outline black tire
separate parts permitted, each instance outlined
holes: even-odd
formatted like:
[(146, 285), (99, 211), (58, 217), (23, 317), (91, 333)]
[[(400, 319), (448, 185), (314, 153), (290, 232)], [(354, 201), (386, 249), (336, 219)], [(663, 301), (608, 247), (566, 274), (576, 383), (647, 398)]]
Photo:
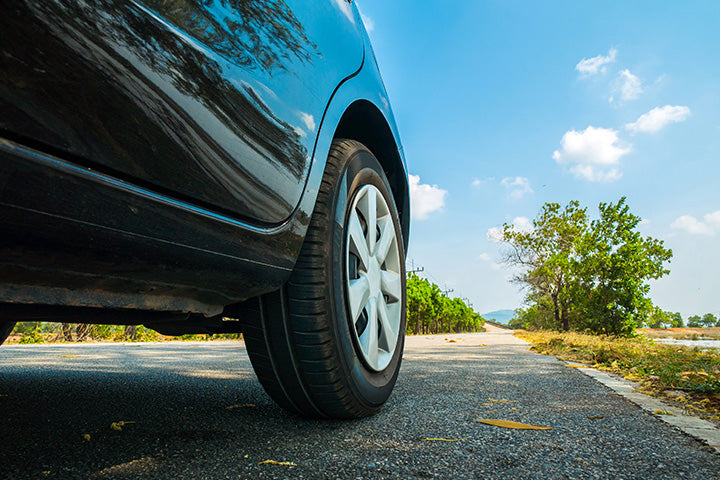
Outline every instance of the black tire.
[(13, 330), (15, 326), (15, 322), (0, 322), (0, 345), (6, 340)]
[[(311, 222), (296, 265), (288, 283), (279, 291), (263, 296), (254, 304), (247, 305), (244, 335), (249, 356), (258, 377), (265, 390), (279, 405), (292, 412), (305, 416), (327, 418), (358, 418), (374, 414), (388, 399), (396, 381), (401, 361), (406, 323), (404, 253), (399, 220), (389, 183), (379, 163), (366, 147), (358, 142), (349, 140), (335, 140), (332, 145)], [(359, 343), (356, 325), (348, 320), (346, 269), (346, 226), (354, 197), (364, 185), (372, 185), (382, 194), (392, 217), (399, 261), (400, 291), (393, 298), (375, 290), (378, 302), (381, 294), (400, 315), (394, 351), (383, 351), (386, 364), (379, 371), (370, 367)], [(393, 342), (386, 339), (386, 346)]]

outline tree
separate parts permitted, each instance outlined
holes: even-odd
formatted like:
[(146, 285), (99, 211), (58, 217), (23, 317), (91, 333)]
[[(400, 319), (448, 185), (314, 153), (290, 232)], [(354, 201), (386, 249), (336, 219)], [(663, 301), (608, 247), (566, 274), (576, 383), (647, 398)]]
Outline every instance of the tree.
[(699, 315), (693, 315), (688, 318), (688, 321), (687, 326), (691, 328), (698, 328), (702, 326), (701, 322), (703, 321)]
[(577, 201), (571, 201), (563, 210), (558, 203), (545, 203), (538, 219), (533, 220), (531, 230), (520, 230), (513, 225), (503, 224), (503, 240), (511, 246), (505, 257), (505, 262), (510, 265), (522, 267), (524, 272), (514, 277), (513, 281), (524, 284), (529, 288), (529, 296), (537, 299), (546, 298), (551, 302), (555, 326), (564, 330), (569, 330), (569, 311), (571, 304), (567, 287), (567, 282), (571, 273), (571, 264), (574, 258), (577, 240), (588, 227), (586, 209), (581, 207)]
[(531, 230), (521, 230), (512, 225), (504, 224), (502, 240), (511, 246), (504, 257), (507, 264), (521, 268), (523, 272), (512, 279), (528, 288), (526, 303), (537, 308), (532, 314), (536, 322), (547, 304), (552, 308), (554, 328), (586, 330), (596, 333), (628, 335), (633, 333), (637, 325), (644, 323), (653, 311), (653, 305), (647, 296), (649, 289), (648, 280), (660, 278), (670, 272), (663, 266), (672, 256), (672, 251), (665, 248), (662, 241), (641, 235), (636, 229), (641, 219), (630, 213), (624, 196), (615, 204), (602, 202), (599, 206), (599, 218), (589, 223), (586, 210), (576, 201), (572, 201), (562, 209), (557, 203), (546, 203), (537, 219), (533, 220)]
[(702, 318), (701, 322), (703, 326), (708, 327), (715, 327), (718, 321), (717, 317), (711, 313), (706, 313)]
[(671, 317), (670, 324), (671, 328), (683, 328), (684, 326), (684, 322), (682, 317), (680, 313), (676, 312), (671, 315)]
[(666, 328), (672, 324), (672, 314), (664, 311), (658, 307), (653, 307), (652, 312), (649, 316), (647, 323), (648, 327), (657, 329), (662, 328)]
[(458, 298), (450, 298), (443, 294), (437, 285), (412, 273), (407, 277), (407, 334), (439, 333), (454, 333), (478, 331), (484, 323), (484, 319), (470, 308), (464, 301)]
[(663, 266), (672, 256), (672, 251), (664, 247), (663, 241), (643, 236), (635, 229), (642, 219), (631, 213), (623, 196), (617, 204), (603, 203), (599, 204), (600, 218), (592, 222), (589, 231), (582, 236), (578, 248), (578, 258), (575, 267), (574, 299), (580, 321), (579, 328), (599, 333), (627, 335), (633, 333), (636, 327), (644, 322), (652, 311), (652, 303), (647, 296), (649, 289), (648, 279), (658, 279), (670, 272)]

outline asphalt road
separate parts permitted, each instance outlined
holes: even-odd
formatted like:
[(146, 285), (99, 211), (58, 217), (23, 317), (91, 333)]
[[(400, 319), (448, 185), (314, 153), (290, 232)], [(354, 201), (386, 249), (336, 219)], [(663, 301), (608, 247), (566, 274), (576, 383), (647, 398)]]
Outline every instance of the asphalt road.
[[(720, 477), (720, 456), (693, 438), (678, 432), (586, 376), (552, 358), (527, 351), (527, 345), (506, 333), (409, 338), (398, 386), (386, 407), (377, 416), (357, 421), (311, 421), (285, 414), (264, 394), (253, 373), (241, 342), (8, 346), (0, 347), (0, 479), (147, 478), (157, 479), (354, 478), (534, 478), (551, 479), (574, 478), (685, 478), (708, 479)], [(511, 430), (475, 422), (479, 418), (496, 418), (554, 427), (550, 430)], [(259, 464), (264, 461), (293, 462), (296, 466)], [(460, 439), (455, 442), (429, 441), (425, 438)], [(131, 421), (113, 431), (112, 422)]]

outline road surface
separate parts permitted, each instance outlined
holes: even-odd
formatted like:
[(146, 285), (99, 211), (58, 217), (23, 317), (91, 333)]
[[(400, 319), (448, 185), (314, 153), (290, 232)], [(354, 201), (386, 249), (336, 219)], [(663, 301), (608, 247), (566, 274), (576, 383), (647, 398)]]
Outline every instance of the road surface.
[[(529, 352), (525, 343), (503, 331), (478, 334), (409, 337), (398, 385), (388, 404), (377, 416), (357, 421), (319, 421), (296, 418), (275, 406), (257, 382), (241, 342), (180, 342), (137, 344), (79, 344), (8, 346), (0, 347), (0, 479), (81, 479), (247, 479), (261, 478), (354, 479), (409, 478), (517, 478), (712, 479), (720, 476), (720, 457), (709, 447), (661, 422), (588, 377), (553, 358)], [(511, 430), (476, 422), (482, 418), (511, 420), (548, 427), (553, 430)], [(259, 464), (267, 459), (296, 465)], [(430, 441), (426, 438), (457, 440), (453, 442)]]

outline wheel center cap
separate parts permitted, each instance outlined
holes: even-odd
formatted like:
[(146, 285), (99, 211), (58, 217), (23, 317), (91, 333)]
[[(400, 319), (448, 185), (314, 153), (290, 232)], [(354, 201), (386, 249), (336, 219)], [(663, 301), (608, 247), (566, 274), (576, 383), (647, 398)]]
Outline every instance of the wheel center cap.
[(381, 271), (380, 264), (374, 256), (370, 258), (367, 274), (367, 277), (369, 282), (370, 290), (370, 297), (377, 297), (380, 292), (381, 282)]

